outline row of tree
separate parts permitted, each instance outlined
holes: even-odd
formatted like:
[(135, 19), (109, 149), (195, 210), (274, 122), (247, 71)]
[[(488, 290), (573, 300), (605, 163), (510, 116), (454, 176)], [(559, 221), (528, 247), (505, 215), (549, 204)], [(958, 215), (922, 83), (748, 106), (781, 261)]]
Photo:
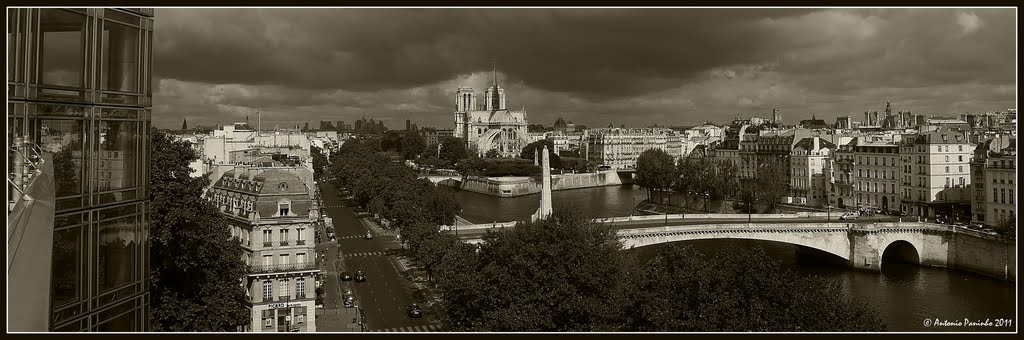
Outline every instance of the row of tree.
[(370, 211), (394, 222), (389, 226), (405, 232), (408, 227), (421, 223), (428, 223), (436, 225), (449, 225), (453, 223), (455, 213), (460, 209), (451, 192), (439, 190), (430, 181), (418, 179), (415, 171), (399, 162), (394, 162), (384, 155), (378, 143), (352, 140), (343, 144), (337, 153), (332, 154), (330, 170), (338, 185), (351, 189), (356, 202)]
[(758, 168), (754, 180), (738, 181), (738, 171), (735, 165), (727, 160), (715, 160), (707, 157), (691, 158), (682, 158), (677, 161), (662, 149), (650, 149), (641, 153), (637, 160), (635, 183), (648, 191), (648, 200), (652, 197), (652, 192), (659, 194), (673, 192), (699, 197), (703, 200), (706, 208), (711, 200), (716, 200), (734, 196), (738, 201), (740, 210), (748, 211), (756, 209), (757, 204), (764, 206), (764, 212), (773, 212), (789, 191), (787, 168), (784, 162), (765, 162)]

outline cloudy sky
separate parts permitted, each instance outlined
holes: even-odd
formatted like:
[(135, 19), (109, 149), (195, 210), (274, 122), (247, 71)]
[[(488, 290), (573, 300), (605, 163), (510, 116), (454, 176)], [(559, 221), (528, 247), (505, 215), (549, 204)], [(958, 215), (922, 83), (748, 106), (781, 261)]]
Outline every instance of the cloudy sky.
[(390, 128), (403, 128), (406, 118), (421, 126), (453, 126), (454, 93), (458, 86), (472, 86), (480, 91), (489, 85), (494, 64), (511, 108), (526, 108), (531, 123), (550, 125), (559, 117), (590, 126), (692, 125), (705, 121), (726, 122), (739, 115), (768, 117), (772, 107), (779, 107), (787, 123), (816, 116), (831, 121), (844, 114), (861, 120), (865, 111), (882, 111), (888, 98), (896, 109), (938, 115), (1002, 110), (1016, 107), (1016, 9), (326, 9), (181, 9), (157, 8), (154, 50), (154, 125), (177, 129), (186, 115), (190, 126), (255, 120), (256, 107), (262, 107), (264, 127), (355, 120), (363, 116), (383, 120)]

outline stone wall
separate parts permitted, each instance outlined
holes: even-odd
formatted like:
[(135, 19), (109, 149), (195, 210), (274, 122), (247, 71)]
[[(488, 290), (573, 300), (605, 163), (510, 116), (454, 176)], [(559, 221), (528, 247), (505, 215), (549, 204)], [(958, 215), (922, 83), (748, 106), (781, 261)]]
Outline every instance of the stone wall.
[[(508, 178), (496, 179), (483, 177), (467, 176), (461, 181), (450, 179), (441, 180), (438, 184), (457, 188), (468, 191), (500, 197), (513, 197), (540, 193), (542, 185), (539, 178), (528, 177), (518, 178)], [(604, 171), (595, 173), (552, 175), (552, 191), (566, 190), (618, 185), (623, 185), (623, 181), (615, 171)]]

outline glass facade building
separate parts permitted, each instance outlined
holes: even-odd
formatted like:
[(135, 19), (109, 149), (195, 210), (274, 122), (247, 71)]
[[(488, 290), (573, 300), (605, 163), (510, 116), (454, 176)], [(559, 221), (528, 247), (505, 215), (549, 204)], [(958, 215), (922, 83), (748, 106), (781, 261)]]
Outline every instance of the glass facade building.
[(50, 331), (148, 331), (149, 277), (148, 205), (149, 201), (149, 136), (152, 94), (152, 46), (154, 13), (152, 9), (72, 8), (8, 8), (8, 141), (23, 140), (36, 145), (53, 159), (54, 203), (53, 242), (44, 246), (52, 248), (48, 326)]

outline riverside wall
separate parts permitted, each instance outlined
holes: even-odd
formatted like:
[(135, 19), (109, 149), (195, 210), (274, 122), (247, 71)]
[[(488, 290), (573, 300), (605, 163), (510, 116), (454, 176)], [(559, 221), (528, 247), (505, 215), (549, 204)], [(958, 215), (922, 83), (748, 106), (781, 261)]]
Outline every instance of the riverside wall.
[[(541, 193), (541, 179), (532, 177), (506, 177), (494, 178), (471, 176), (467, 176), (460, 181), (452, 179), (446, 179), (438, 182), (438, 184), (457, 188), (468, 191), (499, 197), (513, 197)], [(631, 178), (625, 180), (615, 171), (602, 171), (593, 173), (552, 175), (552, 191), (566, 190), (632, 184)]]

